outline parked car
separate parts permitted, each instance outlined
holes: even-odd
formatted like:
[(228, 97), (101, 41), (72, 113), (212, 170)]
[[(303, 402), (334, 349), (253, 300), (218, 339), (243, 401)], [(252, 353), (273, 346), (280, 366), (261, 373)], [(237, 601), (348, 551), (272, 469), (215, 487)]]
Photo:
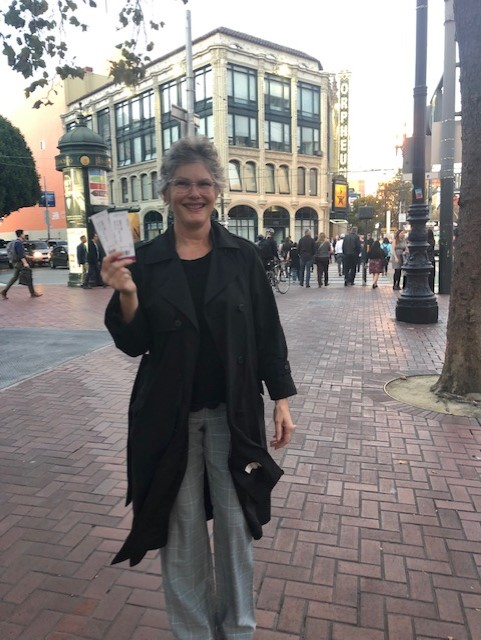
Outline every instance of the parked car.
[(50, 251), (49, 262), (50, 268), (54, 269), (58, 267), (68, 268), (68, 251), (67, 246), (60, 245), (53, 247)]
[(49, 247), (47, 243), (43, 241), (24, 241), (25, 255), (28, 263), (32, 267), (43, 265), (48, 265), (49, 261)]
[(2, 239), (0, 239), (0, 268), (6, 268), (10, 266), (8, 257), (6, 249), (7, 243), (9, 242)]
[(50, 239), (45, 241), (47, 242), (47, 243), (50, 248), (52, 248), (58, 246), (63, 246), (67, 247), (67, 241), (59, 239)]

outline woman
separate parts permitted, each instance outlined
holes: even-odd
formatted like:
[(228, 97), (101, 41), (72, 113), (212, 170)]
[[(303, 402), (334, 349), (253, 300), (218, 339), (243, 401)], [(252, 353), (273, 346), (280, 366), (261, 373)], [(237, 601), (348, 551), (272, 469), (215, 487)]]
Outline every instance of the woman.
[(326, 239), (325, 233), (320, 233), (315, 246), (315, 254), (314, 258), (317, 269), (317, 276), (318, 286), (322, 288), (323, 280), (325, 286), (328, 286), (328, 273), (330, 258), (332, 251), (332, 246), (329, 240)]
[(367, 255), (368, 257), (368, 263), (369, 273), (373, 275), (373, 282), (372, 287), (373, 289), (378, 288), (378, 282), (380, 274), (383, 273), (384, 267), (384, 259), (385, 255), (378, 240), (374, 240), (372, 244), (370, 249)]
[(381, 244), (381, 249), (383, 250), (384, 254), (384, 270), (383, 272), (386, 276), (388, 272), (388, 268), (391, 256), (391, 244), (388, 238), (384, 237), (383, 241)]
[[(399, 229), (396, 233), (392, 243), (391, 257), (392, 265), (394, 270), (393, 285), (393, 290), (400, 290), (400, 286), (401, 272), (407, 252), (407, 245), (405, 239), (405, 235), (403, 230)], [(405, 276), (403, 282), (403, 289), (405, 286)]]
[[(262, 525), (270, 520), (270, 492), (283, 473), (267, 451), (262, 394), (262, 380), (275, 403), (274, 414), (275, 435), (269, 443), (275, 450), (289, 443), (293, 429), (287, 397), (296, 393), (287, 358), (287, 349), (273, 294), (253, 243), (234, 236), (210, 218), (223, 184), (222, 171), (217, 152), (207, 138), (184, 138), (173, 146), (161, 165), (160, 192), (173, 214), (174, 224), (164, 234), (138, 246), (135, 263), (116, 252), (103, 259), (103, 281), (116, 289), (106, 311), (106, 324), (117, 346), (130, 356), (143, 355), (133, 389), (129, 411), (128, 466), (128, 501), (133, 501), (133, 528), (113, 563), (129, 559), (132, 565), (139, 563), (148, 549), (161, 549), (162, 575), (168, 614), (175, 639), (181, 640), (213, 640), (218, 637), (252, 639), (255, 628), (252, 539), (262, 537)], [(206, 522), (214, 514), (214, 574)]]

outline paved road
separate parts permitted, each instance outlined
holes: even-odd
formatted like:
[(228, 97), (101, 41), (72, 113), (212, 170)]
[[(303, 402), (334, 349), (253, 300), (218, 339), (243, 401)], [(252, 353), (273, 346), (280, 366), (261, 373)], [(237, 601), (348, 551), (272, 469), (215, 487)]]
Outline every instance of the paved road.
[[(298, 431), (292, 447), (274, 454), (286, 472), (274, 492), (272, 520), (256, 545), (256, 590), (258, 629), (254, 640), (479, 640), (481, 636), (481, 426), (478, 421), (428, 411), (395, 401), (385, 394), (383, 384), (400, 375), (440, 372), (444, 353), (448, 298), (439, 298), (440, 323), (426, 326), (397, 323), (394, 318), (397, 295), (386, 278), (376, 290), (359, 285), (346, 289), (336, 275), (327, 289), (292, 287), (288, 294), (277, 298), (290, 349), (290, 358), (299, 393), (291, 402)], [(15, 343), (17, 358), (28, 358), (34, 342), (43, 342), (54, 334), (107, 338), (104, 345), (87, 340), (77, 352), (55, 361), (44, 371), (0, 390), (2, 421), (0, 425), (0, 639), (6, 640), (171, 640), (162, 591), (158, 556), (153, 552), (136, 568), (109, 565), (128, 529), (131, 513), (124, 507), (126, 406), (137, 363), (116, 351), (103, 330), (102, 316), (110, 291), (99, 289), (89, 291), (42, 284), (43, 297), (32, 301), (16, 286), (7, 301), (0, 301), (0, 344)], [(28, 340), (18, 329), (32, 331)]]

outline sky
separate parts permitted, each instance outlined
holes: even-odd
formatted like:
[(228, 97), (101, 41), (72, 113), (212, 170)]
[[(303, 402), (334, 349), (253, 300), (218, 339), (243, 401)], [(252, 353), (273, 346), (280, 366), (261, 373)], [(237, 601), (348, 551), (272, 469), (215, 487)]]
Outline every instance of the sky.
[[(368, 190), (373, 190), (375, 183), (389, 180), (401, 164), (400, 154), (395, 152), (404, 132), (410, 134), (412, 130), (413, 98), (415, 71), (416, 0), (295, 0), (291, 5), (274, 0), (190, 0), (186, 6), (181, 0), (144, 0), (144, 4), (151, 2), (153, 17), (164, 22), (165, 26), (158, 32), (154, 58), (184, 45), (186, 38), (186, 8), (190, 11), (193, 40), (218, 27), (225, 27), (301, 51), (318, 59), (326, 72), (337, 74), (342, 71), (350, 72), (350, 105), (349, 180), (366, 179)], [(96, 73), (106, 73), (106, 61), (113, 56), (113, 44), (121, 39), (115, 32), (115, 17), (122, 0), (99, 0), (99, 8), (85, 15), (91, 26), (88, 33), (70, 37), (69, 42), (79, 65), (92, 67)], [(443, 69), (445, 0), (428, 0), (427, 96), (429, 101), (442, 75)], [(8, 82), (11, 91), (0, 99), (0, 114), (7, 115), (22, 98), (22, 79), (15, 76), (1, 60), (0, 76)]]

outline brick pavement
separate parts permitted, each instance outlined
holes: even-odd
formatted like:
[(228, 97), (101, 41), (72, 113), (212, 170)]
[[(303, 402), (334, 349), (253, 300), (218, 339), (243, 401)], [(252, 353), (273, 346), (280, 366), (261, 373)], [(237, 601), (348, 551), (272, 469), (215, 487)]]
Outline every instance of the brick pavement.
[[(396, 295), (386, 281), (375, 292), (369, 287), (345, 288), (335, 275), (328, 289), (292, 287), (287, 295), (277, 297), (290, 348), (290, 358), (299, 393), (291, 402), (298, 427), (294, 444), (275, 455), (286, 471), (273, 496), (273, 519), (256, 545), (256, 586), (258, 630), (254, 640), (481, 640), (481, 478), (481, 426), (477, 420), (441, 414), (397, 402), (384, 393), (383, 384), (399, 375), (440, 372), (444, 351), (447, 298), (439, 298), (440, 322), (436, 325), (405, 325), (394, 320)], [(127, 531), (131, 513), (123, 505), (125, 490), (125, 412), (136, 363), (109, 346), (67, 361), (42, 374), (0, 391), (2, 422), (0, 426), (0, 640), (171, 640), (161, 585), (159, 561), (154, 551), (136, 568), (109, 565)], [(103, 309), (110, 294), (107, 290), (83, 291), (62, 286), (43, 286), (44, 297), (32, 301), (14, 288), (8, 301), (0, 301), (0, 341), (3, 327), (21, 326), (102, 330)]]

